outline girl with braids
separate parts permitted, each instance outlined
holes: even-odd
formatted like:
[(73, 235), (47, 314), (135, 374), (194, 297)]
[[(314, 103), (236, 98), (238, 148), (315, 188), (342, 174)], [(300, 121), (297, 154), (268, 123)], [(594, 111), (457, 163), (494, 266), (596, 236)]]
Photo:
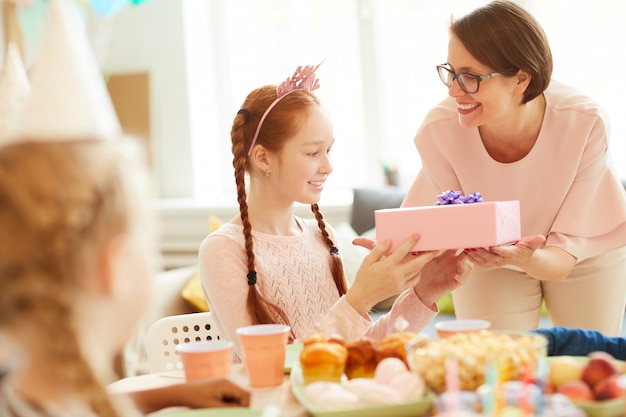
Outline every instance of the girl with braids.
[(104, 384), (114, 381), (113, 363), (116, 355), (130, 338), (147, 304), (152, 273), (150, 265), (155, 241), (150, 213), (150, 188), (147, 173), (137, 159), (139, 147), (131, 140), (26, 141), (0, 146), (0, 331), (2, 344), (10, 347), (15, 359), (0, 383), (0, 416), (22, 417), (31, 416), (127, 417), (171, 406), (202, 407), (249, 404), (249, 394), (226, 380), (203, 381), (134, 393), (131, 401), (126, 397), (108, 397)]
[[(363, 261), (352, 286), (348, 288), (341, 258), (334, 241), (332, 228), (326, 224), (317, 204), (326, 179), (332, 171), (329, 153), (335, 139), (329, 117), (312, 91), (318, 86), (314, 67), (298, 68), (293, 76), (277, 87), (269, 85), (256, 89), (249, 94), (235, 118), (231, 131), (233, 160), (241, 214), (205, 238), (199, 249), (201, 282), (221, 334), (235, 343), (236, 361), (241, 358), (241, 350), (235, 330), (242, 326), (263, 323), (284, 323), (291, 326), (291, 341), (303, 338), (316, 329), (352, 338), (364, 335), (380, 339), (388, 332), (397, 331), (396, 325), (401, 317), (409, 323), (409, 330), (420, 331), (438, 312), (435, 299), (460, 285), (468, 270), (463, 253), (455, 261), (453, 253), (428, 252), (419, 254), (408, 254), (418, 236), (411, 237), (392, 253), (388, 253), (391, 242), (383, 242), (375, 246)], [(377, 302), (401, 293), (389, 313), (373, 324), (368, 313)], [(294, 202), (310, 204), (315, 219), (305, 220), (293, 215)], [(249, 185), (245, 183), (246, 172), (249, 176)]]

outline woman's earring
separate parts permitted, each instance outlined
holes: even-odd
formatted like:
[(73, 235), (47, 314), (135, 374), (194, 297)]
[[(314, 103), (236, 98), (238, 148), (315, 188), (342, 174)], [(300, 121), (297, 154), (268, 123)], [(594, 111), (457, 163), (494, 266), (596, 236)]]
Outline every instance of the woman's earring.
[(270, 171), (268, 170), (265, 171), (265, 176), (268, 177), (270, 176)]

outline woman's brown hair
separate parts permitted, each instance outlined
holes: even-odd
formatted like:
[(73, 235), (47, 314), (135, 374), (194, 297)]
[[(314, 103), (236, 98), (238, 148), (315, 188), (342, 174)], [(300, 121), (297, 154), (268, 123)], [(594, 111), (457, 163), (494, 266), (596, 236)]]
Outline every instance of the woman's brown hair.
[(74, 326), (76, 311), (73, 299), (93, 269), (93, 254), (98, 252), (109, 239), (124, 234), (130, 226), (130, 207), (134, 207), (136, 190), (130, 190), (126, 178), (130, 171), (129, 160), (112, 142), (87, 140), (67, 142), (22, 142), (0, 148), (0, 289), (0, 328), (9, 336), (29, 346), (45, 346), (51, 359), (47, 371), (58, 377), (58, 384), (83, 399), (96, 415), (103, 417), (117, 417), (121, 415), (113, 406), (105, 388), (100, 383), (85, 358)]
[(524, 94), (522, 104), (526, 103), (543, 93), (549, 84), (553, 68), (552, 54), (546, 34), (536, 19), (527, 11), (512, 1), (502, 0), (495, 0), (481, 7), (462, 17), (452, 21), (450, 27), (451, 34), (460, 40), (469, 53), (479, 61), (506, 76), (513, 76), (521, 69), (530, 74), (531, 80)]
[[(247, 279), (249, 284), (247, 307), (253, 323), (260, 324), (282, 322), (289, 325), (289, 319), (283, 311), (260, 294), (256, 285), (255, 258), (251, 231), (252, 227), (248, 215), (245, 174), (251, 171), (251, 164), (248, 154), (251, 143), (259, 122), (264, 112), (277, 97), (276, 86), (268, 85), (252, 91), (247, 97), (234, 120), (231, 131), (233, 162), (239, 204), (245, 242), (248, 276), (240, 279)], [(283, 97), (270, 111), (264, 121), (257, 138), (256, 143), (273, 152), (277, 152), (282, 149), (286, 141), (295, 135), (307, 119), (311, 108), (320, 105), (319, 99), (309, 90), (296, 90)], [(318, 205), (312, 203), (311, 208), (320, 229), (321, 234), (331, 253), (331, 271), (340, 297), (348, 291), (342, 262), (337, 249), (330, 237)]]

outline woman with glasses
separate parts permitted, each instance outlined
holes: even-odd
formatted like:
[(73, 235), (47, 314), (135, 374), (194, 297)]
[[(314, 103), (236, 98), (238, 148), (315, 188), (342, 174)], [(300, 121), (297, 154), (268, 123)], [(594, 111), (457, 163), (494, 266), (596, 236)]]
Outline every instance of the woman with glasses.
[(621, 329), (626, 299), (626, 199), (623, 187), (612, 166), (608, 149), (609, 133), (607, 116), (600, 106), (577, 90), (551, 79), (552, 55), (546, 35), (537, 21), (525, 9), (510, 1), (493, 1), (451, 22), (447, 63), (437, 66), (439, 77), (448, 90), (448, 97), (429, 112), (414, 139), (423, 164), (402, 206), (431, 206), (440, 192), (457, 189), (463, 193), (480, 192), (485, 201), (520, 200), (522, 239), (514, 244), (466, 250), (474, 266), (466, 284), (452, 292), (457, 318), (487, 318), (496, 329), (525, 330), (537, 327), (544, 300), (553, 325), (599, 330), (608, 335), (618, 335)]

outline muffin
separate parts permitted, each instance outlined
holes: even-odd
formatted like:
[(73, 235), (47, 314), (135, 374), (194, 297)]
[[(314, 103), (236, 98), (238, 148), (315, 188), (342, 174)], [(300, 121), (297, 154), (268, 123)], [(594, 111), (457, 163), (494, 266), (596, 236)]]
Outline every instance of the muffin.
[(322, 333), (313, 333), (306, 337), (303, 341), (303, 346), (305, 347), (309, 345), (314, 343), (325, 342), (327, 341), (326, 336)]
[(327, 341), (330, 343), (336, 343), (341, 345), (346, 346), (347, 342), (343, 336), (337, 333), (333, 333), (327, 336)]
[(344, 337), (337, 333), (334, 333), (329, 335), (319, 332), (313, 333), (306, 337), (302, 342), (303, 346), (306, 346), (313, 343), (323, 342), (336, 343), (344, 346), (346, 345), (346, 341)]
[(376, 353), (376, 363), (387, 357), (395, 357), (400, 359), (408, 366), (406, 355), (406, 343), (411, 340), (422, 337), (418, 333), (407, 331), (402, 332), (390, 333), (381, 340)]
[(341, 344), (326, 342), (315, 342), (304, 345), (300, 355), (300, 363), (302, 371), (303, 380), (305, 385), (318, 381), (340, 382), (345, 370), (347, 358), (347, 348)]
[(377, 364), (376, 355), (378, 346), (378, 342), (372, 339), (365, 337), (353, 340), (347, 342), (346, 346), (348, 354), (346, 363), (345, 372), (348, 379), (359, 378), (373, 378), (374, 376)]

